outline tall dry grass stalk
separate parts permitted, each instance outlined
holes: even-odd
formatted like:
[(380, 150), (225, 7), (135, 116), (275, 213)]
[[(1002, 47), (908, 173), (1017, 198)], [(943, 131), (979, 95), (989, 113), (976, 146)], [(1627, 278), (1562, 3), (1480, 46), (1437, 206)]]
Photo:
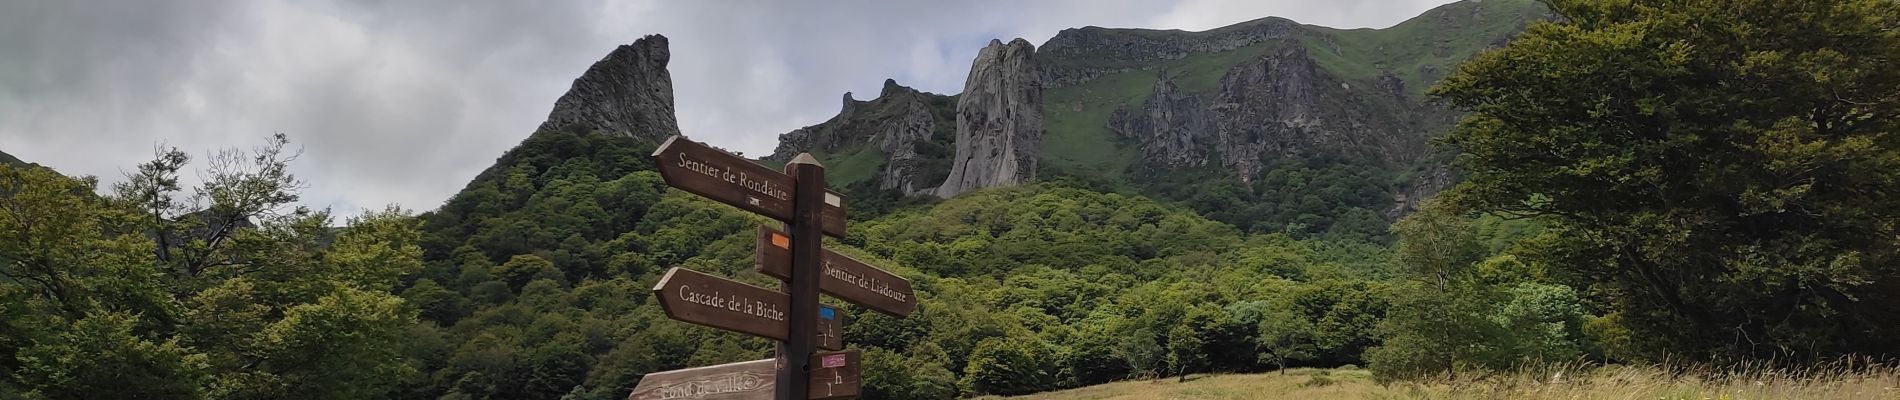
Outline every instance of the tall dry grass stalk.
[(1839, 399), (1900, 400), (1900, 366), (1870, 362), (1863, 359), (1844, 359), (1838, 361), (1797, 368), (1775, 368), (1766, 363), (1750, 363), (1720, 367), (1669, 365), (1626, 366), (1622, 365), (1601, 366), (1584, 363), (1570, 363), (1523, 369), (1464, 382), (1417, 387), (1397, 392), (1419, 396), (1409, 398), (1479, 399), (1656, 400)]
[(1278, 373), (1203, 376), (1181, 384), (1173, 379), (1128, 381), (1011, 398), (1017, 400), (1237, 400), (1268, 399), (1338, 400), (1350, 399), (1403, 400), (1480, 399), (1493, 400), (1727, 400), (1798, 399), (1900, 400), (1900, 366), (1872, 363), (1854, 359), (1801, 368), (1774, 368), (1765, 363), (1712, 367), (1657, 365), (1596, 365), (1578, 362), (1487, 374), (1471, 372), (1459, 376), (1479, 378), (1449, 382), (1437, 381), (1378, 384), (1366, 370), (1296, 368), (1283, 375)]

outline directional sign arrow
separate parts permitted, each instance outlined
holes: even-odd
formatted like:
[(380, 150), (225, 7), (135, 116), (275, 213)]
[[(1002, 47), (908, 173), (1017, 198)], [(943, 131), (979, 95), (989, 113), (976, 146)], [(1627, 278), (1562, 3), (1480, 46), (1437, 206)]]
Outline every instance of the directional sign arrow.
[[(793, 219), (793, 201), (794, 179), (784, 173), (773, 170), (746, 159), (676, 135), (664, 142), (653, 154), (665, 181), (671, 186), (749, 211), (787, 222)], [(842, 195), (828, 189), (825, 194), (825, 206), (821, 211), (820, 224), (825, 235), (841, 238), (845, 236), (846, 218)]]
[[(674, 266), (652, 289), (666, 314), (676, 320), (783, 341), (789, 329), (787, 324), (789, 296), (780, 292), (693, 271)], [(817, 334), (817, 347), (829, 350), (843, 350), (842, 334), (843, 316), (841, 311), (828, 306), (820, 306)]]
[[(822, 270), (819, 287), (823, 292), (892, 316), (905, 317), (916, 309), (916, 301), (909, 281), (896, 275), (825, 248), (821, 254)], [(755, 252), (755, 267), (761, 273), (781, 279), (786, 279), (790, 276), (791, 266), (790, 236), (772, 228), (761, 226), (758, 230), (758, 242)]]
[[(705, 400), (738, 400), (771, 399), (774, 393), (777, 371), (775, 359), (760, 360), (653, 373), (642, 378), (629, 396), (628, 400), (665, 400), (682, 399)], [(855, 397), (859, 394), (861, 382), (861, 352), (854, 349), (846, 351), (814, 354), (811, 359), (812, 370), (809, 381), (808, 399), (843, 399)]]

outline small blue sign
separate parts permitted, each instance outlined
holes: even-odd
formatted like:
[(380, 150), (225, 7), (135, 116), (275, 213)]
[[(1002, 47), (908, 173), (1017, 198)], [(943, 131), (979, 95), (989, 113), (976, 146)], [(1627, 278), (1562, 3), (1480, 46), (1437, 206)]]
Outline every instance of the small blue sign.
[(830, 320), (835, 319), (836, 315), (836, 309), (829, 307), (821, 307), (820, 314), (822, 319)]

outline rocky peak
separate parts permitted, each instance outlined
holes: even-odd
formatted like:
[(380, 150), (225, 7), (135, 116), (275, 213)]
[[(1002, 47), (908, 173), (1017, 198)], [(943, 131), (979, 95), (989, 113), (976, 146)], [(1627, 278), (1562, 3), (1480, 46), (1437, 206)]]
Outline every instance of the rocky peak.
[(1293, 39), (1275, 45), (1260, 57), (1235, 67), (1222, 77), (1219, 92), (1213, 106), (1218, 153), (1223, 163), (1245, 181), (1258, 176), (1267, 162), (1277, 157), (1326, 154), (1342, 156), (1379, 166), (1393, 166), (1409, 164), (1424, 153), (1426, 145), (1415, 106), (1405, 102), (1402, 90), (1403, 82), (1395, 78), (1384, 80), (1370, 87), (1358, 87), (1323, 70), (1306, 53), (1306, 47)]
[(847, 118), (854, 113), (858, 104), (863, 102), (854, 99), (852, 92), (845, 92), (843, 95), (839, 116), (833, 118)]
[(890, 96), (896, 93), (913, 92), (917, 92), (914, 89), (900, 85), (893, 79), (887, 78), (883, 84), (880, 93), (880, 97)]
[(670, 75), (666, 68), (670, 58), (667, 38), (659, 35), (648, 35), (628, 45), (622, 45), (594, 64), (573, 83), (569, 91), (558, 99), (548, 118), (540, 127), (541, 131), (572, 130), (592, 133), (620, 135), (658, 140), (679, 134)]
[(1212, 128), (1207, 105), (1198, 97), (1186, 93), (1163, 71), (1154, 86), (1153, 92), (1140, 109), (1131, 109), (1125, 104), (1115, 110), (1110, 117), (1108, 128), (1122, 138), (1133, 142), (1141, 152), (1143, 160), (1149, 164), (1174, 167), (1203, 165), (1207, 160), (1206, 154), (1212, 138)]
[(1042, 89), (1035, 56), (1035, 46), (1019, 38), (1006, 43), (994, 39), (974, 58), (964, 89), (957, 102), (955, 150), (949, 175), (936, 191), (937, 196), (948, 198), (971, 190), (989, 187), (1014, 185), (1032, 179), (1036, 173), (1042, 136)]
[(869, 101), (855, 100), (851, 93), (846, 93), (840, 113), (824, 122), (779, 135), (779, 144), (772, 154), (764, 159), (782, 161), (802, 152), (819, 153), (829, 158), (848, 157), (863, 151), (881, 152), (883, 162), (875, 173), (869, 174), (879, 189), (897, 190), (906, 195), (928, 194), (943, 179), (947, 154), (920, 154), (920, 147), (926, 151), (945, 146), (933, 142), (940, 127), (948, 128), (954, 123), (949, 117), (950, 97), (922, 92), (899, 84), (894, 80), (887, 78), (877, 98)]

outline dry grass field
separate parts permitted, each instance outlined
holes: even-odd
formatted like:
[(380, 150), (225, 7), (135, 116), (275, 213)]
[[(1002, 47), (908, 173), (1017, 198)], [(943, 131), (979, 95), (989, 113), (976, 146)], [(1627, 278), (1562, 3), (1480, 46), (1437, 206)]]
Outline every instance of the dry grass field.
[(1398, 383), (1383, 386), (1373, 381), (1368, 371), (1295, 369), (1284, 375), (1278, 373), (1198, 376), (1183, 384), (1172, 378), (1146, 381), (1129, 381), (1026, 396), (988, 399), (1030, 400), (1115, 400), (1162, 399), (1177, 400), (1302, 399), (1322, 400), (1343, 399), (1654, 400), (1835, 399), (1900, 400), (1900, 370), (1888, 367), (1849, 372), (1843, 369), (1732, 374), (1670, 374), (1655, 368), (1610, 366), (1583, 370), (1542, 371), (1493, 376), (1457, 383)]

